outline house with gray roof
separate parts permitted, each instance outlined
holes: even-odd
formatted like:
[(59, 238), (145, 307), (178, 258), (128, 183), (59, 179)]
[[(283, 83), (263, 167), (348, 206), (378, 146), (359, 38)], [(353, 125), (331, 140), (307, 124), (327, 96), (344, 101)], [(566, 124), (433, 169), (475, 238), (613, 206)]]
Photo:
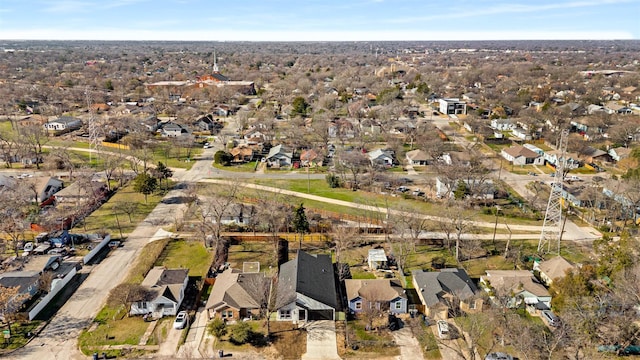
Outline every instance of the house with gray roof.
[(47, 131), (53, 134), (57, 135), (76, 130), (81, 128), (83, 124), (81, 120), (77, 118), (68, 116), (61, 116), (56, 119), (48, 121), (42, 125)]
[(335, 320), (335, 313), (337, 306), (337, 299), (333, 264), (330, 255), (322, 254), (313, 255), (302, 251), (298, 251), (297, 257), (281, 265), (279, 270), (276, 299), (276, 320), (282, 321), (304, 322), (314, 320)]
[(217, 276), (209, 298), (205, 306), (209, 319), (220, 318), (226, 321), (230, 321), (241, 320), (247, 318), (259, 318), (261, 309), (266, 305), (268, 293), (269, 279), (262, 273), (243, 273), (238, 270), (229, 268)]
[(412, 271), (412, 282), (424, 308), (424, 313), (428, 316), (434, 317), (447, 318), (450, 312), (455, 312), (459, 309), (467, 312), (481, 310), (482, 306), (482, 300), (474, 298), (478, 291), (477, 288), (464, 269), (451, 268), (447, 268), (437, 272), (431, 272), (416, 270)]
[(293, 152), (286, 149), (283, 145), (279, 144), (280, 145), (275, 146), (270, 149), (268, 154), (265, 159), (267, 163), (270, 167), (278, 168), (283, 167), (288, 167), (292, 166)]
[(168, 269), (164, 267), (153, 267), (147, 274), (141, 285), (147, 289), (151, 294), (151, 300), (143, 300), (134, 302), (131, 307), (130, 313), (133, 315), (144, 315), (149, 313), (153, 313), (155, 318), (176, 315), (181, 304), (184, 298), (184, 293), (187, 286), (189, 269)]
[(398, 280), (392, 279), (346, 279), (345, 284), (348, 306), (351, 311), (356, 314), (362, 311), (368, 307), (374, 307), (395, 314), (402, 314), (407, 312), (407, 305), (408, 299), (405, 291)]
[(564, 278), (567, 273), (576, 269), (576, 266), (572, 264), (562, 256), (557, 256), (550, 259), (542, 261), (538, 260), (534, 261), (533, 270), (538, 272), (540, 278), (545, 285), (550, 286), (555, 279), (559, 279)]

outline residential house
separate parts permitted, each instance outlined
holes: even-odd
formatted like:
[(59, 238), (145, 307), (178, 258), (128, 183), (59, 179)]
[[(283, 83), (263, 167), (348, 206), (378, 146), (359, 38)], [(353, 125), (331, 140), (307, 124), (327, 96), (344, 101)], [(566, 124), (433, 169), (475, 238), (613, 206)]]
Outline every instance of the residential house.
[(318, 152), (313, 149), (306, 149), (308, 150), (303, 150), (300, 155), (300, 159), (301, 165), (305, 167), (309, 167), (322, 166), (322, 160), (319, 155)]
[(412, 283), (424, 308), (424, 312), (427, 316), (441, 318), (447, 318), (451, 312), (457, 312), (459, 309), (467, 312), (480, 311), (483, 304), (482, 300), (475, 297), (478, 291), (475, 285), (464, 269), (450, 268), (446, 268), (436, 272), (432, 272), (417, 270), (412, 271)]
[(243, 273), (235, 269), (228, 268), (222, 273), (217, 276), (209, 297), (205, 306), (209, 319), (218, 318), (228, 321), (241, 320), (247, 318), (259, 318), (261, 315), (261, 309), (265, 307), (268, 296), (269, 280), (263, 273)]
[(367, 154), (368, 158), (373, 166), (382, 166), (389, 167), (393, 166), (394, 160), (394, 156), (393, 151), (381, 149), (377, 149), (368, 153)]
[(148, 299), (134, 302), (131, 307), (130, 313), (133, 315), (143, 315), (151, 313), (156, 317), (171, 316), (176, 315), (183, 300), (186, 287), (189, 279), (188, 274), (190, 269), (168, 269), (164, 267), (154, 267), (148, 272), (141, 285), (152, 294)]
[(212, 114), (208, 114), (196, 120), (193, 124), (195, 127), (201, 131), (208, 132), (212, 134), (216, 133), (223, 128), (223, 124), (218, 121), (214, 120)]
[(511, 132), (513, 136), (521, 140), (528, 141), (528, 140), (532, 140), (532, 136), (528, 132), (528, 131), (520, 127), (517, 127), (513, 129), (512, 128)]
[(381, 248), (375, 249), (369, 249), (368, 253), (367, 262), (370, 269), (375, 270), (381, 268), (386, 268), (388, 259), (385, 253), (385, 250)]
[(461, 181), (466, 186), (466, 192), (470, 197), (478, 199), (490, 200), (494, 199), (496, 190), (492, 181), (488, 179), (462, 179), (464, 178), (453, 179), (441, 177), (436, 177), (436, 196), (439, 198), (443, 198), (454, 197), (456, 191)]
[(438, 99), (439, 107), (439, 111), (444, 114), (449, 115), (453, 115), (466, 114), (466, 102), (462, 101), (458, 98), (442, 98)]
[(13, 271), (11, 272), (0, 273), (0, 286), (6, 288), (13, 288), (17, 287), (18, 291), (16, 297), (11, 301), (13, 305), (1, 308), (0, 309), (0, 320), (4, 320), (5, 312), (6, 308), (11, 308), (18, 309), (26, 302), (33, 298), (39, 292), (40, 273), (37, 271)]
[(407, 307), (408, 299), (405, 291), (398, 280), (384, 279), (344, 279), (347, 298), (348, 308), (355, 314), (365, 311), (368, 307), (389, 312), (393, 314), (403, 314), (407, 312)]
[(83, 182), (77, 181), (55, 193), (54, 197), (57, 205), (63, 207), (75, 207), (77, 208), (89, 203), (98, 203), (106, 196), (106, 184), (102, 182), (96, 181)]
[(336, 320), (335, 313), (337, 306), (337, 300), (333, 266), (330, 255), (321, 254), (313, 255), (298, 250), (297, 258), (281, 264), (278, 279), (276, 300), (277, 308), (276, 320), (281, 321), (306, 322), (312, 320)]
[(234, 163), (245, 163), (253, 161), (255, 153), (254, 149), (246, 145), (241, 145), (236, 147), (235, 147), (229, 151), (233, 158), (231, 162)]
[(179, 124), (169, 121), (171, 122), (161, 123), (158, 130), (162, 137), (177, 137), (185, 135), (189, 135), (190, 133), (189, 129)]
[(407, 152), (405, 156), (407, 161), (407, 165), (422, 166), (427, 165), (429, 157), (427, 153), (425, 151), (418, 149), (414, 150), (412, 150)]
[(254, 127), (254, 128), (247, 130), (243, 136), (243, 139), (247, 141), (248, 144), (257, 144), (262, 143), (271, 139), (271, 137), (258, 127)]
[(47, 131), (55, 135), (63, 134), (64, 133), (79, 129), (82, 127), (82, 120), (73, 117), (65, 116), (61, 116), (56, 119), (48, 121), (42, 125)]
[(584, 161), (588, 163), (592, 163), (598, 161), (611, 162), (611, 156), (605, 151), (595, 148), (591, 146), (588, 146), (581, 150), (579, 155)]
[(55, 177), (36, 177), (33, 183), (34, 189), (37, 193), (37, 202), (41, 204), (48, 200), (55, 194), (59, 191), (63, 189), (63, 181)]
[(330, 138), (338, 138), (345, 139), (354, 138), (356, 134), (355, 127), (353, 123), (348, 120), (344, 119), (333, 120), (329, 126), (327, 131)]
[(491, 120), (491, 128), (492, 128), (499, 131), (510, 131), (514, 130), (517, 126), (515, 122), (513, 120), (509, 119), (503, 119), (497, 118)]
[(509, 148), (502, 149), (501, 154), (502, 157), (514, 165), (544, 165), (544, 159), (541, 155), (530, 149), (526, 147), (520, 145), (516, 145)]
[(485, 275), (480, 278), (480, 283), (485, 290), (495, 301), (504, 306), (511, 308), (517, 307), (523, 303), (528, 307), (535, 307), (538, 309), (545, 307), (549, 308), (552, 297), (544, 286), (535, 280), (532, 273), (527, 270), (487, 270)]
[(537, 260), (534, 261), (533, 270), (539, 272), (539, 277), (546, 286), (550, 286), (554, 280), (563, 278), (567, 273), (577, 268), (562, 256), (557, 256), (547, 260), (543, 261)]
[(610, 148), (608, 152), (612, 159), (616, 162), (618, 162), (629, 157), (633, 149), (625, 147), (619, 147), (617, 148)]
[(292, 166), (293, 152), (288, 150), (282, 144), (275, 146), (270, 149), (268, 154), (265, 159), (268, 165), (275, 168), (288, 167)]
[(596, 197), (597, 190), (595, 188), (581, 184), (577, 185), (569, 185), (563, 184), (561, 192), (561, 196), (563, 200), (569, 203), (573, 206), (580, 207), (591, 207), (595, 205), (596, 200), (597, 196)]
[[(253, 205), (248, 205), (241, 203), (234, 203), (227, 207), (222, 215), (220, 221), (222, 225), (234, 225), (247, 226), (251, 225), (252, 221), (256, 215), (257, 211)], [(213, 219), (213, 223), (217, 220)]]
[(443, 162), (447, 165), (470, 166), (471, 161), (471, 157), (468, 152), (452, 151), (453, 152), (444, 153), (440, 156), (439, 160)]

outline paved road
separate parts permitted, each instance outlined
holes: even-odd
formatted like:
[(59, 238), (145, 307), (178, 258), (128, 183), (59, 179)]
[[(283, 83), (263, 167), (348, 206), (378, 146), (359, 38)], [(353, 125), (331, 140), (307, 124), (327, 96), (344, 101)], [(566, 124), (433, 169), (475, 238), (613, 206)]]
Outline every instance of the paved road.
[[(127, 238), (123, 247), (117, 249), (100, 263), (92, 267), (90, 274), (72, 296), (58, 312), (39, 336), (22, 349), (11, 355), (10, 359), (32, 359), (36, 360), (53, 359), (59, 360), (80, 359), (87, 359), (77, 349), (77, 339), (82, 329), (88, 327), (97, 313), (105, 304), (109, 291), (123, 280), (133, 262), (140, 254), (141, 250), (159, 229), (169, 226), (182, 217), (187, 205), (179, 200), (188, 194), (177, 185), (176, 190), (170, 191), (164, 199), (134, 230)], [(194, 166), (195, 175), (187, 171), (183, 177), (192, 176), (204, 176), (202, 168)]]

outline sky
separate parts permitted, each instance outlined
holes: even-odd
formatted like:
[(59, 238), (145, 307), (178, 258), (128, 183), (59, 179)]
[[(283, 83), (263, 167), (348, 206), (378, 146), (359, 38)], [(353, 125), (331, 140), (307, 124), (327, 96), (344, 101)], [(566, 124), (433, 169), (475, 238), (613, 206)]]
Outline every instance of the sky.
[(554, 40), (577, 39), (601, 40), (620, 39), (640, 39), (640, 0), (365, 0), (70, 0), (0, 0), (0, 39), (77, 40), (173, 40), (196, 41), (363, 41), (406, 40)]

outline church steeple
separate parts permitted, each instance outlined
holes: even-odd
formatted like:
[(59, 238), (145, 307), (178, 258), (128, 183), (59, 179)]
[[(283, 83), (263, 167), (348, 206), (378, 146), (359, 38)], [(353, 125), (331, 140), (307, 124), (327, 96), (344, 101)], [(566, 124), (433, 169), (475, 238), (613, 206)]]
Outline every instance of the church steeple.
[(219, 70), (217, 64), (217, 62), (216, 53), (214, 49), (214, 59), (213, 72), (215, 73), (219, 73)]

